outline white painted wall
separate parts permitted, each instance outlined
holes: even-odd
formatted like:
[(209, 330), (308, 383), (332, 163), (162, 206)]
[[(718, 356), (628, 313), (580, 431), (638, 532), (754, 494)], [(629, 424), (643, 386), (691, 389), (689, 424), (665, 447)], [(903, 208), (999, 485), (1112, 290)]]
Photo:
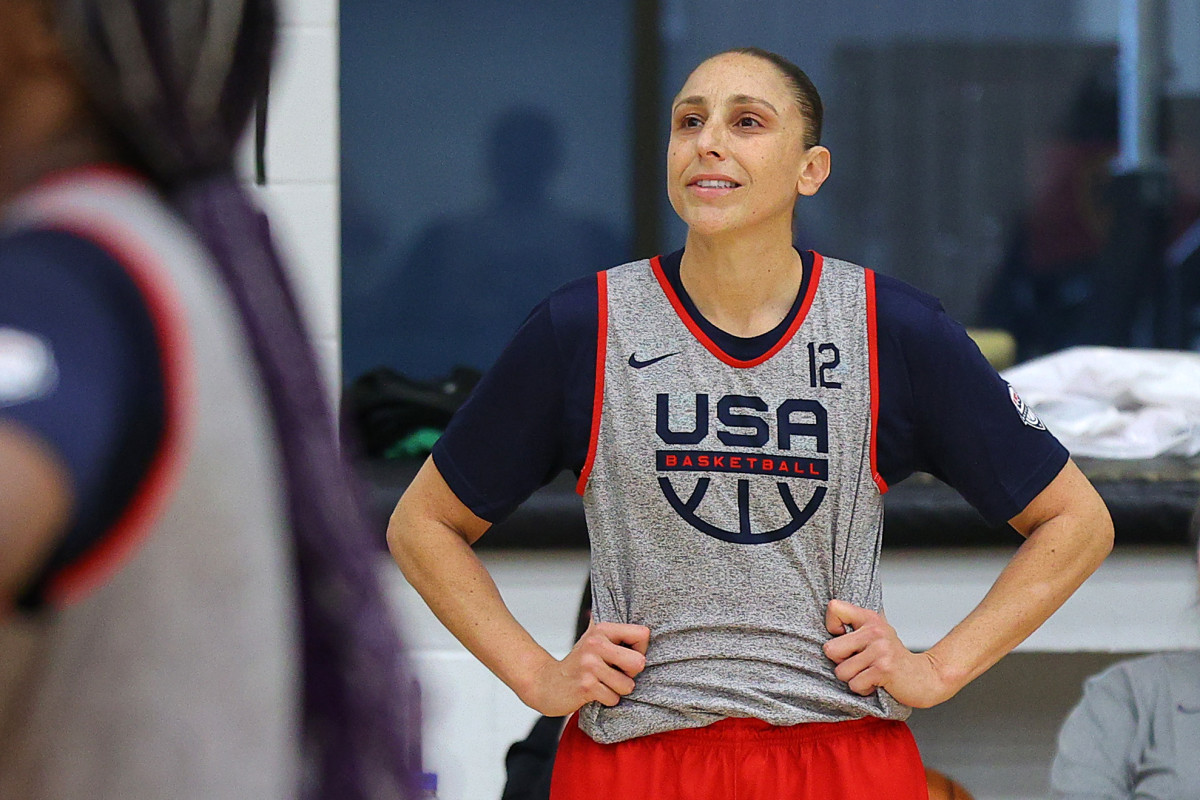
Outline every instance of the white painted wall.
[[(279, 48), (270, 91), (266, 159), (268, 185), (256, 188), (261, 201), (270, 214), (277, 243), (281, 249), (308, 320), (323, 373), (330, 387), (340, 387), (340, 247), (338, 77), (338, 0), (281, 0), (282, 14)], [(252, 143), (248, 136), (240, 158), (243, 176), (253, 175)]]

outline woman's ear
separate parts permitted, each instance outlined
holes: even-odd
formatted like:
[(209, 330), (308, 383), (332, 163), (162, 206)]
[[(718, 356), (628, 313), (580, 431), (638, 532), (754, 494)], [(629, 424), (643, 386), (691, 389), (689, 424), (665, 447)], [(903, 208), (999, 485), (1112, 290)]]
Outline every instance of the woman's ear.
[(810, 196), (815, 195), (830, 173), (831, 165), (830, 151), (823, 146), (815, 145), (806, 151), (803, 164), (797, 184), (797, 191), (799, 195)]

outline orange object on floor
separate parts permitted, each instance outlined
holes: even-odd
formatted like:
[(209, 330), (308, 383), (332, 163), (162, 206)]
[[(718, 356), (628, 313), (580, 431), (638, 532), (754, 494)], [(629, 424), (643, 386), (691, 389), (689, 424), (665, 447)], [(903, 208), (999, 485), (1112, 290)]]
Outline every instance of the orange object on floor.
[(943, 773), (926, 767), (926, 777), (929, 794), (929, 800), (974, 800), (973, 795), (963, 786)]

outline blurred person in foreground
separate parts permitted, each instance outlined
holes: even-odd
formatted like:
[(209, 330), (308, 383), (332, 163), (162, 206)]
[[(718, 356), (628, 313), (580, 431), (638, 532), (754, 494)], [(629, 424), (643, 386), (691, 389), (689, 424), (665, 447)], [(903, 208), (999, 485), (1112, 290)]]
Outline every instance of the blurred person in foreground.
[(276, 34), (276, 8), (270, 0), (0, 0), (0, 797), (27, 800), (245, 800), (249, 798), (389, 798), (410, 796), (417, 710), (407, 697), (404, 660), (372, 568), (375, 551), (338, 453), (315, 362), (265, 221), (238, 184), (232, 166), (236, 143), (266, 82)]
[[(1062, 800), (1200, 800), (1200, 679), (1200, 652), (1194, 650), (1157, 653), (1120, 662), (1085, 681), (1083, 696), (1062, 725), (1051, 773), (1053, 796)], [(1190, 538), (1194, 553), (1200, 535), (1200, 506), (1190, 522)]]

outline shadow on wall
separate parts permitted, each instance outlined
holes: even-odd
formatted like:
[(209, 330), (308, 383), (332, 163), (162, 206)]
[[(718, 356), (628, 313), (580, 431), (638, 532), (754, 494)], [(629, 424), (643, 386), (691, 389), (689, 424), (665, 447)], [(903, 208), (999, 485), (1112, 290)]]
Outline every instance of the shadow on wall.
[[(548, 189), (561, 164), (562, 146), (557, 124), (547, 111), (531, 106), (513, 106), (498, 116), (485, 147), (491, 199), (484, 206), (435, 220), (419, 233), (407, 254), (390, 269), (382, 287), (346, 324), (360, 327), (353, 340), (362, 343), (358, 360), (363, 369), (386, 364), (419, 379), (446, 373), (455, 364), (487, 369), (533, 307), (558, 286), (627, 259), (628, 245), (603, 223), (574, 213), (551, 198)], [(621, 165), (596, 164), (595, 169), (622, 169)]]

